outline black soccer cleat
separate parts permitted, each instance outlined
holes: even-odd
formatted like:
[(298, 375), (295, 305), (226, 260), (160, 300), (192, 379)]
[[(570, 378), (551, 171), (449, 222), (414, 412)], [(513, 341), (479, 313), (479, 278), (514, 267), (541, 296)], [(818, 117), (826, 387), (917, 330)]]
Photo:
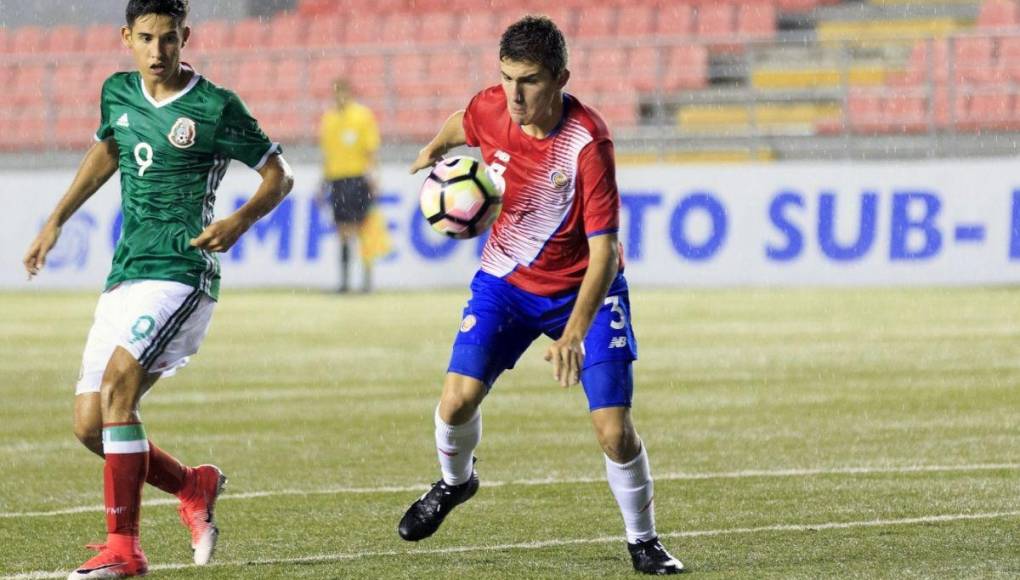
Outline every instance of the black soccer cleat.
[(469, 481), (463, 484), (454, 486), (448, 485), (441, 479), (432, 486), (432, 488), (411, 505), (399, 523), (398, 532), (402, 539), (409, 541), (418, 541), (426, 538), (434, 534), (450, 511), (456, 506), (466, 501), (475, 495), (480, 485), (477, 473), (473, 470)]
[(684, 572), (684, 565), (669, 553), (662, 545), (657, 536), (649, 540), (632, 543), (628, 543), (628, 548), (632, 561), (635, 570), (644, 574), (663, 575), (678, 574)]

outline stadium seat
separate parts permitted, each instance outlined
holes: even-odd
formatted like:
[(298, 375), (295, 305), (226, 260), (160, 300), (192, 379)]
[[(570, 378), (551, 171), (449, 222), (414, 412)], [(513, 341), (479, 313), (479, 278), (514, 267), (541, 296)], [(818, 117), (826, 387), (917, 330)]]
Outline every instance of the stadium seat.
[(640, 117), (638, 93), (632, 89), (599, 94), (593, 99), (587, 102), (597, 110), (612, 132), (622, 128), (629, 128), (637, 125)]
[(7, 52), (18, 54), (34, 54), (42, 51), (46, 42), (49, 30), (38, 26), (23, 26), (13, 30), (8, 39), (8, 45)]
[(311, 67), (310, 60), (302, 58), (287, 58), (277, 61), (274, 65), (271, 85), (275, 88), (275, 96), (282, 101), (296, 102), (309, 93), (309, 74)]
[(4, 23), (0, 22), (0, 54), (4, 54), (7, 50), (10, 33), (6, 27)]
[(385, 84), (386, 64), (384, 57), (377, 55), (356, 55), (349, 59), (348, 77), (357, 95), (368, 98), (376, 98), (388, 95), (387, 85)]
[(417, 44), (422, 33), (422, 16), (405, 13), (394, 13), (385, 16), (381, 30), (376, 32), (375, 44), (381, 40), (385, 44), (400, 45)]
[(981, 4), (977, 20), (977, 27), (980, 29), (1009, 29), (1016, 28), (1020, 22), (1020, 7), (1015, 0), (986, 0)]
[(846, 125), (849, 130), (856, 133), (868, 133), (879, 132), (884, 126), (884, 118), (882, 110), (882, 98), (874, 89), (851, 89), (847, 98)]
[(601, 6), (593, 6), (580, 10), (577, 15), (576, 31), (575, 33), (578, 38), (590, 38), (607, 37), (611, 36), (615, 33), (617, 22), (617, 11), (615, 7), (605, 5)]
[(413, 29), (409, 37), (404, 38), (403, 42), (414, 41), (420, 44), (447, 44), (455, 40), (458, 24), (457, 14), (450, 12), (429, 12), (416, 19), (410, 16)]
[(53, 88), (47, 81), (49, 77), (46, 65), (34, 64), (22, 64), (17, 69), (12, 82), (5, 92), (5, 100), (16, 105), (37, 105), (45, 103)]
[(111, 25), (100, 24), (96, 24), (85, 29), (83, 36), (81, 50), (88, 53), (111, 52), (119, 52), (123, 50), (122, 38), (119, 27)]
[(250, 50), (256, 50), (266, 44), (269, 37), (269, 26), (259, 18), (248, 18), (238, 22), (234, 25), (228, 46), (235, 49)]
[(51, 28), (47, 36), (42, 51), (50, 53), (72, 53), (80, 51), (83, 40), (83, 31), (80, 27), (72, 25), (62, 25)]
[(346, 20), (345, 35), (345, 45), (353, 45), (376, 44), (380, 41), (383, 20), (380, 15), (369, 12), (359, 12), (353, 14)]
[(326, 98), (331, 100), (333, 96), (333, 81), (340, 77), (347, 77), (347, 58), (339, 56), (331, 56), (317, 59), (312, 61), (309, 82), (309, 92), (315, 99)]
[(77, 149), (85, 147), (94, 142), (95, 134), (99, 124), (98, 109), (89, 106), (73, 105), (65, 105), (57, 108), (53, 125), (54, 129), (52, 137), (54, 143), (57, 147), (67, 149)]
[(1020, 37), (1005, 37), (999, 40), (998, 55), (996, 63), (996, 77), (1005, 80), (1010, 80), (1014, 82), (1020, 82)]
[(912, 90), (894, 92), (886, 98), (883, 104), (883, 118), (882, 129), (886, 132), (911, 133), (919, 133), (925, 131), (928, 127), (928, 120), (927, 101), (924, 96), (919, 95)]
[(736, 33), (741, 40), (767, 40), (775, 37), (776, 29), (776, 13), (774, 5), (770, 3), (745, 3), (738, 6), (736, 21)]
[(981, 84), (992, 82), (996, 73), (993, 61), (994, 41), (988, 37), (960, 37), (953, 40), (953, 64), (955, 71), (954, 78), (959, 82)]
[(389, 76), (398, 95), (402, 97), (414, 97), (431, 96), (434, 86), (426, 83), (427, 69), (428, 64), (427, 57), (418, 53), (403, 53), (394, 55), (389, 58)]
[(625, 5), (620, 7), (617, 13), (617, 18), (616, 33), (617, 37), (643, 37), (652, 34), (654, 30), (654, 25), (653, 21), (654, 11), (653, 7), (645, 5)]
[(687, 36), (693, 34), (693, 13), (691, 7), (685, 4), (675, 3), (660, 5), (654, 23), (654, 32), (659, 35), (678, 36)]
[[(52, 83), (57, 89), (53, 91), (53, 101), (60, 107), (67, 105), (80, 104), (84, 102), (98, 104), (98, 99), (101, 88), (95, 84), (89, 85), (89, 70), (82, 61), (59, 63), (52, 71)], [(98, 105), (92, 110), (98, 113)], [(68, 87), (63, 91), (58, 87)]]
[(597, 47), (589, 50), (586, 55), (587, 64), (582, 71), (587, 80), (592, 81), (598, 92), (613, 92), (625, 89), (633, 91), (634, 87), (627, 77), (628, 71), (628, 56), (626, 52), (614, 47)]
[(0, 150), (31, 151), (41, 150), (52, 145), (52, 140), (48, 112), (45, 106), (36, 104), (31, 106), (11, 107), (0, 106)]
[(221, 20), (210, 20), (203, 22), (200, 26), (193, 29), (192, 38), (189, 48), (201, 52), (209, 52), (218, 51), (227, 48), (231, 43), (231, 36), (232, 28), (229, 22)]
[(966, 100), (966, 108), (962, 118), (958, 120), (957, 127), (962, 130), (969, 131), (1002, 130), (1016, 128), (1016, 124), (1012, 119), (1013, 102), (1014, 96), (1008, 86), (1000, 86), (998, 87), (982, 87), (975, 90)]
[(698, 89), (703, 88), (707, 85), (708, 75), (708, 53), (706, 47), (699, 45), (683, 45), (673, 47), (670, 51), (666, 72), (663, 78), (663, 85), (666, 90), (689, 89)]
[(269, 33), (268, 46), (271, 48), (292, 48), (305, 44), (305, 38), (308, 25), (307, 19), (296, 15), (284, 14), (271, 20), (269, 24)]
[(496, 17), (488, 12), (469, 12), (461, 15), (457, 22), (457, 26), (454, 36), (457, 42), (468, 45), (481, 44), (490, 44), (495, 43), (502, 31), (496, 29)]
[(303, 41), (304, 45), (310, 48), (335, 48), (341, 45), (344, 41), (345, 23), (345, 19), (334, 14), (328, 14), (311, 18), (307, 26), (306, 33), (303, 37)]
[(695, 31), (698, 37), (713, 42), (731, 40), (735, 32), (734, 5), (726, 3), (706, 3), (698, 6), (696, 10), (696, 20)]

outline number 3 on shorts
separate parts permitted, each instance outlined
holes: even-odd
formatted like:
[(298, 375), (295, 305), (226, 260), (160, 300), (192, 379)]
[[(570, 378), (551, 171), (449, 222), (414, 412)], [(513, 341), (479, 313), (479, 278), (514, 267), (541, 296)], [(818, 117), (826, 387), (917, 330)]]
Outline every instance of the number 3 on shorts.
[(611, 305), (611, 312), (619, 317), (618, 319), (612, 319), (610, 322), (610, 327), (615, 330), (619, 330), (625, 328), (627, 323), (625, 312), (621, 306), (619, 296), (609, 296), (605, 299), (604, 304)]

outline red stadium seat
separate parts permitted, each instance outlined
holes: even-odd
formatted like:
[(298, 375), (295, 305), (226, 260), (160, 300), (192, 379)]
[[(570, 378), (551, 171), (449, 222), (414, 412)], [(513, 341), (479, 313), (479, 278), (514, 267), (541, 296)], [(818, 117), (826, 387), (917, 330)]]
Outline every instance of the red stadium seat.
[(349, 58), (348, 77), (356, 95), (367, 98), (374, 98), (387, 95), (387, 88), (384, 82), (386, 71), (386, 63), (384, 57), (377, 55), (360, 55)]
[(612, 131), (622, 128), (634, 127), (638, 124), (640, 116), (638, 93), (632, 89), (600, 94), (592, 104)]
[(620, 7), (617, 14), (616, 36), (621, 37), (643, 37), (652, 33), (654, 29), (653, 24), (654, 9), (650, 6), (640, 5), (626, 5)]
[(0, 55), (6, 52), (8, 47), (8, 43), (10, 34), (9, 30), (5, 27), (3, 23), (0, 23)]
[(609, 6), (592, 6), (587, 8), (580, 10), (577, 15), (576, 37), (581, 38), (587, 38), (608, 37), (614, 35), (616, 31), (617, 17), (617, 12), (616, 8)]
[(685, 4), (670, 4), (660, 6), (654, 21), (654, 30), (656, 34), (674, 36), (687, 36), (692, 34), (693, 30), (693, 13), (691, 7)]
[(383, 22), (382, 30), (376, 30), (376, 43), (380, 40), (384, 43), (395, 45), (404, 45), (417, 43), (421, 32), (420, 24), (421, 20), (419, 16), (403, 13), (394, 13), (386, 16)]
[(912, 90), (905, 92), (896, 92), (886, 98), (883, 109), (883, 118), (882, 129), (886, 132), (915, 133), (924, 132), (928, 126), (927, 100)]
[(776, 0), (776, 5), (779, 10), (790, 12), (804, 12), (815, 9), (820, 4), (819, 0)]
[(698, 89), (703, 88), (707, 85), (708, 73), (708, 53), (706, 47), (699, 45), (682, 45), (671, 48), (666, 73), (663, 79), (663, 84), (666, 90), (689, 89)]
[(250, 56), (237, 63), (239, 73), (231, 87), (245, 100), (271, 100), (275, 98), (275, 82), (267, 82), (274, 78), (274, 65), (270, 60), (256, 56)]
[(662, 88), (662, 82), (668, 66), (668, 54), (665, 48), (646, 46), (634, 48), (630, 51), (627, 69), (627, 78), (634, 87), (641, 91), (650, 92)]
[[(594, 48), (589, 50), (587, 54), (587, 65), (582, 72), (586, 81), (590, 81), (598, 92), (611, 92), (626, 89), (634, 91), (633, 83), (627, 79), (628, 67), (628, 54), (624, 49), (614, 48)], [(580, 95), (582, 99), (585, 95)]]
[(291, 101), (298, 100), (309, 92), (309, 75), (311, 67), (309, 59), (301, 58), (288, 58), (275, 62), (272, 85), (276, 89), (275, 96), (284, 101)]
[(47, 36), (46, 41), (43, 47), (43, 51), (50, 53), (70, 53), (80, 51), (83, 40), (83, 30), (77, 26), (71, 25), (62, 25), (51, 28)]
[(497, 42), (502, 30), (496, 30), (496, 20), (494, 15), (489, 12), (465, 12), (458, 21), (458, 26), (455, 35), (456, 41), (462, 44), (490, 44)]
[(232, 29), (230, 23), (222, 20), (208, 20), (194, 27), (192, 32), (190, 48), (197, 51), (204, 52), (209, 52), (221, 50), (230, 46)]
[(1015, 0), (986, 0), (981, 5), (977, 20), (977, 26), (981, 29), (1005, 29), (1016, 28), (1020, 22), (1020, 7)]
[(955, 69), (954, 77), (959, 82), (979, 84), (984, 84), (994, 81), (995, 69), (993, 60), (994, 42), (990, 37), (961, 37), (954, 40), (953, 49), (953, 65)]
[(272, 48), (290, 48), (300, 46), (305, 44), (305, 35), (308, 25), (307, 19), (296, 15), (285, 14), (277, 17), (270, 21), (268, 46)]
[(122, 37), (119, 27), (110, 25), (100, 24), (96, 24), (85, 29), (82, 45), (82, 51), (90, 53), (107, 52), (118, 52), (123, 50)]
[(48, 112), (45, 106), (34, 105), (25, 107), (13, 107), (9, 108), (0, 106), (0, 150), (40, 150), (52, 145), (52, 141), (50, 128), (52, 124), (48, 116)]
[(48, 29), (36, 26), (23, 26), (13, 30), (8, 40), (8, 48), (6, 52), (22, 54), (29, 54), (38, 53), (42, 51), (46, 42), (48, 34)]
[(15, 105), (37, 105), (45, 103), (50, 94), (51, 88), (47, 82), (48, 72), (46, 65), (32, 64), (23, 64), (18, 67), (12, 82), (5, 91), (4, 99)]
[[(56, 87), (66, 87), (65, 91), (58, 89), (53, 91), (54, 102), (61, 106), (79, 104), (85, 102), (98, 104), (98, 99), (101, 87), (89, 84), (89, 71), (85, 63), (80, 61), (59, 63), (52, 72), (52, 84)], [(94, 112), (98, 113), (98, 107), (95, 107)]]
[(249, 18), (237, 22), (233, 28), (229, 45), (229, 48), (253, 50), (257, 49), (265, 45), (269, 36), (269, 26), (259, 18)]
[(731, 40), (735, 33), (734, 5), (725, 3), (710, 3), (697, 6), (697, 16), (695, 30), (699, 37), (707, 40), (716, 41)]
[(422, 44), (447, 44), (455, 41), (458, 22), (456, 14), (451, 12), (433, 12), (422, 15), (418, 20), (411, 16), (413, 30), (408, 38), (404, 38), (404, 42), (412, 41)]
[(53, 143), (60, 148), (71, 148), (76, 149), (88, 146), (95, 140), (95, 133), (99, 123), (98, 108), (66, 105), (57, 109), (54, 126)]
[(397, 94), (404, 97), (429, 96), (434, 88), (425, 83), (428, 63), (426, 57), (417, 53), (394, 54), (389, 60), (389, 77), (392, 81)]
[(858, 133), (871, 133), (881, 131), (885, 125), (885, 121), (882, 109), (882, 97), (872, 89), (852, 88), (849, 93), (847, 101), (846, 123), (849, 130)]
[(999, 40), (998, 58), (996, 65), (997, 77), (1015, 82), (1020, 82), (1020, 37), (1006, 37)]
[(373, 13), (363, 12), (365, 13), (354, 13), (347, 19), (346, 28), (345, 44), (349, 45), (370, 44), (377, 44), (380, 38), (383, 21), (382, 17)]
[(331, 14), (312, 18), (308, 24), (305, 36), (303, 38), (305, 46), (313, 48), (333, 48), (341, 46), (344, 42), (345, 22), (345, 18)]
[(774, 5), (770, 3), (744, 3), (739, 6), (737, 12), (736, 31), (741, 40), (765, 40), (774, 38), (776, 31), (776, 13)]
[(333, 94), (333, 84), (336, 79), (347, 75), (347, 61), (346, 57), (332, 56), (318, 59), (313, 61), (310, 72), (309, 86), (309, 90), (312, 96), (319, 99), (326, 98), (332, 100)]
[(1012, 121), (1012, 110), (1014, 96), (1008, 86), (1000, 86), (996, 87), (982, 87), (971, 94), (967, 100), (966, 109), (963, 118), (958, 120), (957, 127), (963, 130), (975, 131), (990, 130), (1002, 130), (1016, 127), (1016, 123)]

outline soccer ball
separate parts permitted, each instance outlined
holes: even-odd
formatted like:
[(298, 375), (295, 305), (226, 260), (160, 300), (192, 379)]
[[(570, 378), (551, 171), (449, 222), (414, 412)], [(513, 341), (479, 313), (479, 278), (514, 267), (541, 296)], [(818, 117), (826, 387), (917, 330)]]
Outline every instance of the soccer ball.
[(452, 238), (463, 239), (475, 237), (489, 228), (498, 216), (502, 207), (502, 194), (489, 175), (481, 162), (469, 156), (454, 156), (440, 160), (435, 166), (420, 189), (420, 208), (425, 218), (436, 231)]

